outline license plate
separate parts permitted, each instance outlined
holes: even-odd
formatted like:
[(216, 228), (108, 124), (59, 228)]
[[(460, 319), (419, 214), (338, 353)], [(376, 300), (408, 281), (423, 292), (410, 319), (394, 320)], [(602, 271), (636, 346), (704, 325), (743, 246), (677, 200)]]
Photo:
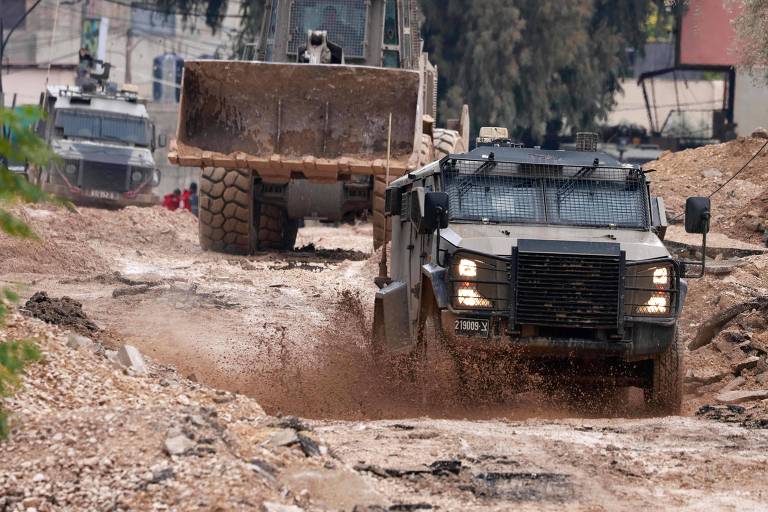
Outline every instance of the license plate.
[(85, 194), (91, 197), (102, 199), (110, 199), (115, 200), (119, 198), (118, 194), (114, 192), (97, 190), (88, 190)]
[(455, 321), (455, 334), (463, 336), (470, 336), (489, 337), (489, 320), (485, 319), (457, 318)]

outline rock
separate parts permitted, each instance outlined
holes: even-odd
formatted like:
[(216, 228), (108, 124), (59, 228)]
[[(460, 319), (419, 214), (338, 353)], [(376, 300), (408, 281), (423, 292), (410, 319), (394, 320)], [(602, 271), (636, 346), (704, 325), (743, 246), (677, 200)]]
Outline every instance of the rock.
[(768, 385), (768, 371), (760, 374), (756, 377), (756, 380), (759, 384), (764, 385)]
[(717, 178), (722, 177), (722, 173), (719, 169), (713, 168), (708, 168), (702, 171), (701, 170), (701, 175), (706, 178)]
[(748, 390), (730, 391), (718, 394), (715, 399), (720, 403), (727, 404), (734, 404), (756, 400), (760, 400), (768, 398), (768, 389), (764, 389), (760, 390)]
[(123, 366), (131, 369), (138, 374), (144, 374), (148, 373), (147, 367), (142, 355), (138, 349), (130, 345), (124, 345), (117, 351), (117, 361)]
[(278, 447), (281, 446), (289, 446), (299, 442), (298, 434), (292, 429), (280, 429), (274, 433), (267, 439), (266, 443), (272, 446)]
[(762, 359), (757, 356), (750, 356), (732, 365), (732, 371), (735, 375), (739, 375), (743, 370), (754, 368), (758, 363)]
[(305, 489), (309, 491), (314, 506), (320, 509), (349, 510), (358, 505), (385, 505), (386, 501), (361, 475), (345, 470), (311, 469), (303, 465), (296, 465), (286, 469), (282, 476), (281, 480), (295, 495)]
[(768, 139), (768, 129), (762, 127), (758, 127), (753, 130), (751, 137), (756, 138), (764, 139)]
[(97, 349), (97, 345), (94, 341), (87, 337), (74, 333), (69, 333), (67, 340), (67, 345), (68, 347), (76, 350), (83, 349), (94, 351), (98, 350)]
[(274, 502), (265, 501), (262, 505), (264, 512), (304, 512), (304, 509), (294, 505), (286, 505)]
[(696, 368), (698, 369), (690, 369), (686, 375), (685, 380), (687, 382), (698, 383), (706, 385), (721, 381), (726, 377), (731, 374), (731, 370), (724, 370), (702, 369)]
[(165, 450), (168, 455), (182, 455), (190, 451), (195, 447), (196, 443), (185, 435), (174, 429), (170, 429), (165, 441)]
[(720, 392), (726, 392), (734, 390), (743, 385), (747, 380), (743, 377), (739, 376), (734, 379), (728, 383), (722, 388), (721, 387)]

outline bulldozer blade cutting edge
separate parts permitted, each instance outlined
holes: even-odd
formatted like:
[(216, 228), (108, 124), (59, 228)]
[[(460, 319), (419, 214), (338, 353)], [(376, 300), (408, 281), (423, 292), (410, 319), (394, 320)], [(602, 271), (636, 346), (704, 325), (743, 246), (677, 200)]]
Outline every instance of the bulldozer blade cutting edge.
[(396, 176), (413, 167), (421, 134), (421, 122), (418, 118), (420, 77), (417, 71), (357, 66), (321, 65), (228, 61), (186, 61), (184, 71), (176, 147), (169, 152), (169, 161), (179, 165), (205, 167), (250, 168), (267, 181), (284, 182), (296, 176), (323, 182), (337, 181), (339, 174), (384, 174), (386, 169), (388, 118), (392, 113), (392, 129), (390, 174)]

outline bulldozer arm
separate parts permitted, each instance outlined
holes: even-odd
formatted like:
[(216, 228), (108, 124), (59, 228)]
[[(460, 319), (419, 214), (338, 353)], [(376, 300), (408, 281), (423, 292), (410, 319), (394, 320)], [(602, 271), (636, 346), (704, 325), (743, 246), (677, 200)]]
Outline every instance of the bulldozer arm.
[(304, 178), (319, 182), (333, 182), (348, 174), (382, 175), (386, 172), (388, 120), (392, 114), (390, 175), (396, 176), (415, 166), (422, 133), (419, 98), (421, 76), (417, 71), (356, 66), (295, 64), (234, 61), (186, 61), (184, 71), (176, 146), (168, 155), (172, 163), (186, 166), (252, 169), (266, 182), (284, 183), (293, 178)]

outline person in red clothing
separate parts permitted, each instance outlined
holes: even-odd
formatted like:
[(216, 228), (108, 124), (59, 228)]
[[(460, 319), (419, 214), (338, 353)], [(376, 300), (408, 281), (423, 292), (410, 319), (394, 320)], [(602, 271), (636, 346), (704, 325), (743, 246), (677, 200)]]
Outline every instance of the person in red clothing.
[(163, 206), (169, 210), (174, 211), (178, 209), (180, 205), (181, 199), (181, 193), (180, 189), (175, 189), (172, 194), (165, 194), (163, 201)]

